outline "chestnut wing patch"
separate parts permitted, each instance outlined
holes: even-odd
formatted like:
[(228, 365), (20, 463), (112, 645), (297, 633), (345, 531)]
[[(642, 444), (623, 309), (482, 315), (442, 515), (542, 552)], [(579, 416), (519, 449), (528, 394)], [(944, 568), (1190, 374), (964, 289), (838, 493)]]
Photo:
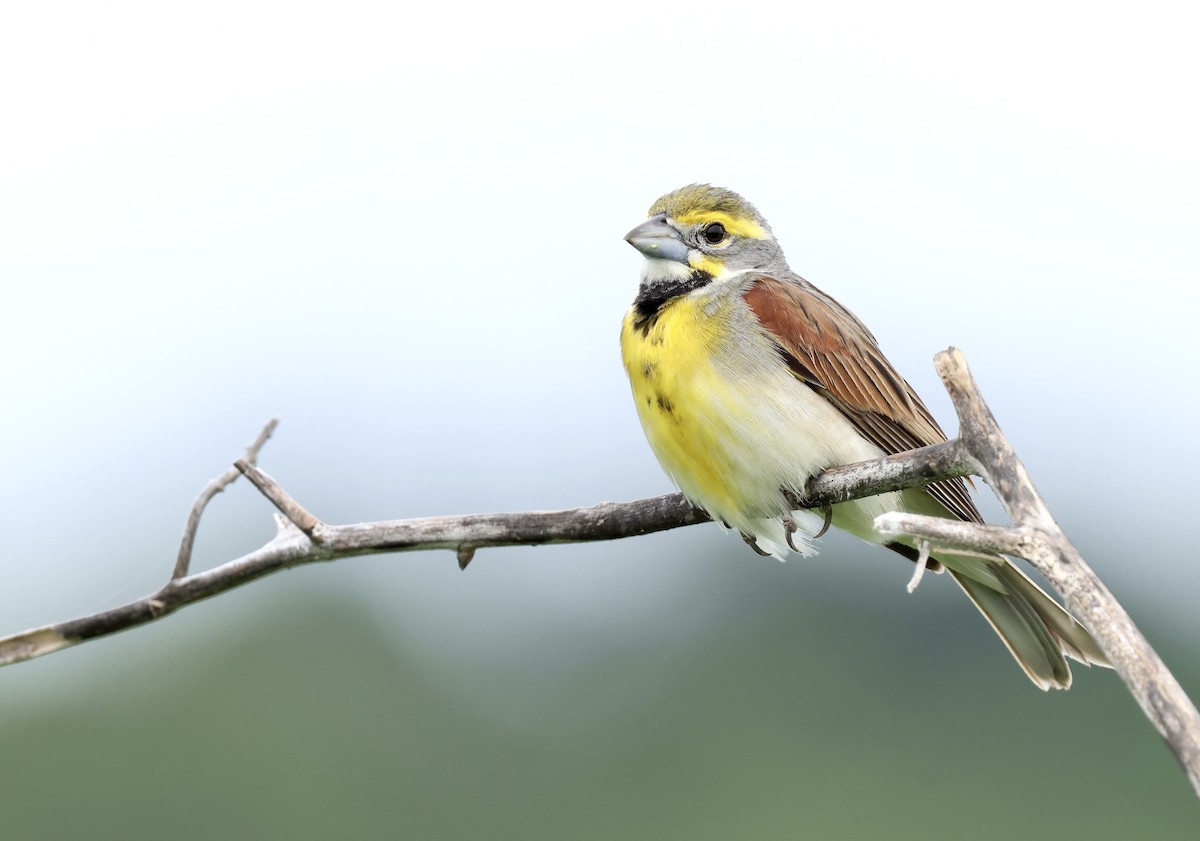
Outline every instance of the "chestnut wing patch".
[[(803, 281), (796, 282), (765, 276), (756, 279), (743, 296), (751, 309), (778, 344), (780, 354), (795, 376), (830, 401), (864, 436), (890, 455), (946, 441), (946, 437), (911, 386), (899, 375), (881, 353), (873, 335), (840, 304)], [(928, 485), (924, 489), (961, 520), (983, 522), (962, 480), (947, 480)]]

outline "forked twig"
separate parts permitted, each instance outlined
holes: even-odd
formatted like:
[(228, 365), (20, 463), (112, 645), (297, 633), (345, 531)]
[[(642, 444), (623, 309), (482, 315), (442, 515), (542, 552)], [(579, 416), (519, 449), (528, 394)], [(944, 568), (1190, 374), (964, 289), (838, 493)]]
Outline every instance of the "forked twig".
[[(187, 519), (171, 580), (177, 580), (185, 577), (188, 573), (195, 540), (202, 514), (211, 500), (220, 493), (241, 475), (241, 469), (235, 465), (208, 483), (196, 499)], [(278, 425), (278, 419), (271, 419), (264, 426), (257, 437), (248, 448), (240, 461), (252, 465), (256, 463), (259, 452), (269, 439)]]

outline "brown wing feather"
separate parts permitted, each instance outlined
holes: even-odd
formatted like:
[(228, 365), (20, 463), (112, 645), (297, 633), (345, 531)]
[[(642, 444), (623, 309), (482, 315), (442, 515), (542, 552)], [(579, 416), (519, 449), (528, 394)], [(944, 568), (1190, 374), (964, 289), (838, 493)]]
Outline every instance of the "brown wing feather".
[[(865, 437), (890, 454), (943, 442), (947, 438), (911, 386), (893, 368), (878, 348), (874, 337), (859, 320), (830, 297), (798, 278), (794, 281), (765, 276), (755, 279), (743, 297), (762, 325), (772, 334), (793, 374), (835, 405)], [(983, 522), (962, 480), (948, 480), (927, 485), (924, 489), (962, 520)]]

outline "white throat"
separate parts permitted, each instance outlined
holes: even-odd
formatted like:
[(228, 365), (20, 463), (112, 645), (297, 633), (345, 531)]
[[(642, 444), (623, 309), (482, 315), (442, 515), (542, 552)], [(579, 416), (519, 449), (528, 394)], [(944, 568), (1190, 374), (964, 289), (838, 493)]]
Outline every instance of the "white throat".
[(646, 258), (644, 264), (641, 276), (642, 285), (655, 285), (665, 282), (673, 281), (678, 282), (684, 281), (690, 278), (692, 270), (688, 266), (677, 261), (659, 258)]

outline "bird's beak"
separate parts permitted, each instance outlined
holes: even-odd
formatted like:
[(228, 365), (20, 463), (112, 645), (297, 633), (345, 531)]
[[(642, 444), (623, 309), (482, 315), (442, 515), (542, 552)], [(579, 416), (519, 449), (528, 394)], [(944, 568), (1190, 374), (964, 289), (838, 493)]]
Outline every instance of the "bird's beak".
[(633, 229), (624, 237), (627, 242), (648, 258), (665, 259), (688, 265), (689, 248), (681, 239), (679, 233), (665, 222), (665, 214), (659, 214), (649, 219)]

